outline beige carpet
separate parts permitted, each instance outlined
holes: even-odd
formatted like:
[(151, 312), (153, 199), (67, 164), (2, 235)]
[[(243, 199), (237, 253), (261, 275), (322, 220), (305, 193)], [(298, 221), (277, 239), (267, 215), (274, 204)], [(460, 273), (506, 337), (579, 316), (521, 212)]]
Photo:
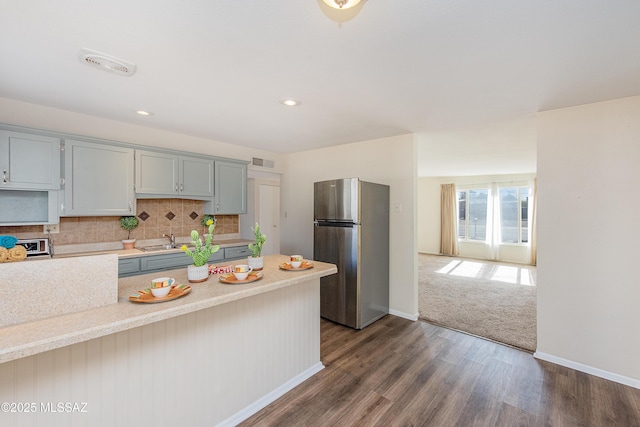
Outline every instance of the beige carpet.
[(443, 256), (419, 254), (419, 314), (422, 319), (444, 326), (531, 351), (536, 350), (536, 266), (509, 264)]

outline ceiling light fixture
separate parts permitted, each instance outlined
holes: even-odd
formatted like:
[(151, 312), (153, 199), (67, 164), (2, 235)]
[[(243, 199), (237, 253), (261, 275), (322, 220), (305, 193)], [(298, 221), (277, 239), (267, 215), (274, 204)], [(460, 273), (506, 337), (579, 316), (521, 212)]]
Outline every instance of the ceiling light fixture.
[(283, 99), (279, 102), (286, 106), (291, 107), (299, 106), (301, 103), (302, 102), (292, 99)]
[(134, 74), (136, 70), (136, 65), (130, 62), (99, 52), (90, 49), (82, 48), (78, 54), (78, 58), (84, 63), (102, 70), (125, 76), (130, 76)]
[(356, 6), (362, 0), (323, 0), (324, 3), (333, 8), (338, 9), (347, 9)]
[(152, 115), (152, 113), (142, 110), (138, 110), (135, 112), (139, 115), (144, 116), (148, 116)]

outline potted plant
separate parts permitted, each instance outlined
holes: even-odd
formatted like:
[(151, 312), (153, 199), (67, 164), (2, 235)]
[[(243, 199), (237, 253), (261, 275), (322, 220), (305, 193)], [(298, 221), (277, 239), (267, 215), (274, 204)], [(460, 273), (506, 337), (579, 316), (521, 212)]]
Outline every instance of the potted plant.
[(261, 254), (262, 247), (266, 240), (266, 235), (261, 232), (260, 227), (258, 223), (256, 223), (254, 228), (252, 228), (254, 235), (254, 242), (248, 245), (248, 247), (252, 252), (252, 256), (248, 257), (248, 265), (253, 268), (254, 271), (258, 270), (262, 270), (263, 266), (263, 258)]
[(121, 228), (128, 231), (127, 239), (122, 240), (123, 245), (125, 249), (133, 249), (135, 244), (136, 239), (130, 239), (131, 230), (135, 229), (139, 225), (139, 220), (134, 216), (122, 216), (120, 219), (120, 224)]
[(182, 245), (181, 250), (191, 257), (193, 261), (193, 264), (188, 266), (188, 278), (189, 282), (203, 282), (207, 280), (209, 276), (208, 264), (207, 263), (210, 256), (219, 250), (219, 246), (211, 244), (215, 226), (213, 219), (209, 219), (206, 224), (208, 227), (208, 233), (203, 242), (196, 230), (191, 230), (191, 236), (193, 247), (192, 249), (186, 245)]
[(206, 214), (202, 217), (201, 222), (202, 226), (203, 224), (204, 230), (205, 230), (203, 234), (206, 239), (208, 229), (208, 225), (209, 221), (212, 221), (215, 228), (216, 220), (215, 216), (210, 215)]

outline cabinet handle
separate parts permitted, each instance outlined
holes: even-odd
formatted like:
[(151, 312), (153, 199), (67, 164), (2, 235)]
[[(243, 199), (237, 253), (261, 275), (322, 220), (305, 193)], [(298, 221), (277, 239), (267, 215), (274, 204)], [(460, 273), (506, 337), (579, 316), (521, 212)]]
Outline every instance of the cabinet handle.
[(180, 192), (183, 192), (183, 184), (180, 184)]
[(132, 203), (133, 202), (129, 201), (129, 212), (133, 211), (132, 210)]
[(175, 183), (175, 190), (173, 191), (178, 192), (178, 185), (179, 184)]
[(3, 183), (5, 183), (6, 185), (7, 181), (7, 171), (5, 170), (3, 170)]
[(219, 211), (219, 203), (217, 203), (216, 206), (216, 211)]

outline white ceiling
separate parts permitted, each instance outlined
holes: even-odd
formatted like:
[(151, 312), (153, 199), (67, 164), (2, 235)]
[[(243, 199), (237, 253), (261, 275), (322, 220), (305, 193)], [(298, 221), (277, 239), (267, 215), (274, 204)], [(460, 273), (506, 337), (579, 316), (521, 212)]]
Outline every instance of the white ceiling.
[[(275, 152), (299, 151), (414, 132), (435, 152), (448, 159), (447, 150), (462, 153), (457, 143), (469, 143), (479, 151), (486, 144), (505, 153), (514, 137), (495, 139), (495, 124), (520, 116), (528, 120), (538, 111), (640, 94), (640, 1), (636, 0), (370, 0), (338, 22), (340, 11), (327, 11), (320, 0), (184, 0), (103, 0), (4, 0), (0, 8), (0, 97), (9, 98)], [(81, 48), (89, 48), (135, 63), (137, 74), (127, 78), (81, 64), (77, 56)], [(287, 109), (277, 101), (290, 96), (302, 101), (302, 106)], [(491, 130), (475, 141), (468, 131), (486, 126)], [(134, 114), (140, 108), (154, 113), (146, 118)]]

